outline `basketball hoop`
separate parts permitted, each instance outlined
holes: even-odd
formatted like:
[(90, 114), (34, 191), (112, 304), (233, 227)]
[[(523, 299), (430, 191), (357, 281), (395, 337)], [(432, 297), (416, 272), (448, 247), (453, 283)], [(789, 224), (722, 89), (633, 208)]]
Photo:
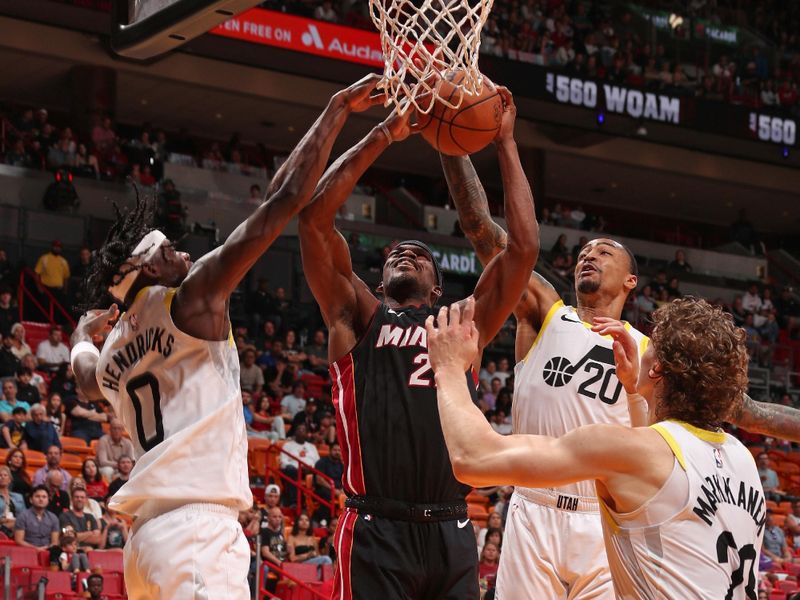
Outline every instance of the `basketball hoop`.
[[(435, 99), (450, 108), (459, 108), (465, 94), (476, 95), (482, 92), (483, 78), (478, 68), (478, 62), (481, 31), (492, 8), (493, 0), (369, 0), (371, 17), (380, 34), (385, 63), (384, 75), (377, 87), (387, 92), (387, 105), (394, 103), (402, 113), (412, 105), (419, 113), (426, 114), (433, 108)], [(461, 93), (445, 96), (438, 94), (447, 74), (462, 70), (464, 74), (458, 84)]]

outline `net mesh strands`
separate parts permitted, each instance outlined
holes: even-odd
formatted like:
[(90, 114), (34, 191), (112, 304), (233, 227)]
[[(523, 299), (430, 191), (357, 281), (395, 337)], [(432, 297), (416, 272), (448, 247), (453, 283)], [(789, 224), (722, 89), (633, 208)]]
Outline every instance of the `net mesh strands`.
[[(384, 75), (378, 87), (387, 92), (387, 105), (394, 103), (402, 113), (412, 107), (424, 115), (431, 111), (437, 99), (449, 108), (459, 109), (465, 94), (476, 95), (482, 92), (483, 78), (478, 68), (481, 31), (491, 11), (493, 0), (369, 0), (371, 17), (380, 34), (385, 63)], [(441, 97), (439, 92), (445, 77), (457, 71), (463, 71), (464, 75), (457, 85), (458, 92)]]

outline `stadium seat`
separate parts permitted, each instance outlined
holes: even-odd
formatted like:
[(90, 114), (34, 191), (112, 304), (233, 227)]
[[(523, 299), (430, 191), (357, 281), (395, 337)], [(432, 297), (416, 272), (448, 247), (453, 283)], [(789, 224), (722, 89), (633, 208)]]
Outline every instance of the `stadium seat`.
[(74, 454), (64, 453), (62, 456), (61, 467), (73, 476), (77, 476), (81, 474), (81, 471), (83, 460), (80, 456)]
[(25, 340), (31, 349), (31, 352), (35, 355), (38, 345), (44, 340), (48, 338), (50, 330), (50, 324), (30, 321), (21, 321), (25, 329)]
[(12, 562), (12, 568), (25, 567), (38, 568), (39, 564), (38, 559), (38, 552), (35, 548), (29, 547), (23, 547), (15, 545), (2, 545), (0, 548), (0, 557), (10, 557)]
[(305, 582), (316, 582), (320, 581), (318, 570), (318, 566), (313, 564), (297, 563), (292, 563), (287, 561), (283, 563), (282, 568), (288, 575), (298, 580)]
[(473, 490), (467, 495), (466, 500), (468, 503), (475, 504), (481, 504), (488, 507), (489, 501), (488, 497), (478, 493)]
[(786, 515), (776, 513), (776, 514), (773, 515), (773, 521), (775, 525), (781, 528), (783, 528), (785, 523)]
[(798, 583), (794, 580), (787, 580), (781, 580), (776, 582), (775, 589), (779, 590), (785, 593), (789, 593), (798, 589)]
[(54, 571), (47, 569), (37, 568), (30, 571), (30, 579), (31, 585), (36, 585), (39, 580), (43, 577), (47, 579), (46, 591), (48, 595), (57, 593), (73, 595), (72, 584), (72, 576), (70, 572), (66, 571)]
[(334, 573), (332, 565), (322, 565), (322, 581), (328, 581), (333, 579)]
[(107, 571), (120, 573), (124, 572), (123, 563), (123, 556), (122, 551), (114, 550), (95, 550), (87, 552), (90, 566), (93, 569), (100, 567), (104, 573)]
[(786, 593), (779, 590), (775, 591), (770, 592), (769, 600), (786, 600), (787, 595)]
[(62, 448), (64, 452), (80, 457), (82, 461), (93, 452), (83, 439), (69, 436), (62, 436), (61, 438)]
[(39, 468), (46, 465), (46, 458), (44, 454), (40, 452), (33, 450), (24, 450), (27, 466), (30, 468)]

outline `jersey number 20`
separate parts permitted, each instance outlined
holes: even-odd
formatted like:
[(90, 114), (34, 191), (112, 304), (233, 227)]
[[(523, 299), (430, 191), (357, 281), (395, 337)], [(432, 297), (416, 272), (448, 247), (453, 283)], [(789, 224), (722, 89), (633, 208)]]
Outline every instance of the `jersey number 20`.
[[(126, 390), (131, 400), (135, 413), (136, 434), (141, 447), (147, 452), (164, 440), (164, 430), (162, 416), (159, 383), (155, 376), (151, 372), (146, 372), (131, 379), (126, 386)], [(155, 426), (155, 432), (148, 437), (144, 427), (143, 406), (137, 391), (149, 386), (152, 399), (153, 419)]]

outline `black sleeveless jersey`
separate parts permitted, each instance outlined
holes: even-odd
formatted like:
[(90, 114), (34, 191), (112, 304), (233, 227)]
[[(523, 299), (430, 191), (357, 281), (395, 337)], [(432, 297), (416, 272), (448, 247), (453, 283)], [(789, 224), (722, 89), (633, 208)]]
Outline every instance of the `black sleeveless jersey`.
[[(337, 432), (344, 460), (343, 488), (347, 495), (366, 495), (416, 503), (432, 503), (462, 500), (471, 488), (455, 480), (440, 423), (434, 378), (427, 351), (426, 318), (439, 311), (427, 306), (392, 309), (381, 303), (377, 308), (366, 333), (351, 352), (331, 365), (332, 397), (337, 414)], [(474, 400), (476, 395), (473, 376), (464, 374)]]

